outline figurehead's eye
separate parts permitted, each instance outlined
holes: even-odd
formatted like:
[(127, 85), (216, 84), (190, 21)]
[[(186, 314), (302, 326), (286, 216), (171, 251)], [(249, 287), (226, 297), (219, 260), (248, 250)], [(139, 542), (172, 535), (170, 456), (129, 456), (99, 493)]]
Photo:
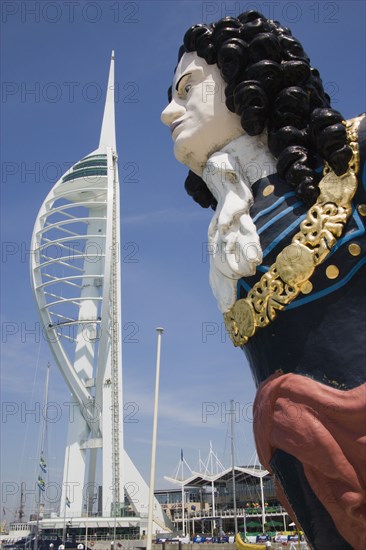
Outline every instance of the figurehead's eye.
[(192, 84), (190, 81), (191, 77), (191, 73), (186, 73), (188, 74), (183, 75), (178, 82), (176, 88), (178, 95), (180, 98), (185, 99), (185, 98), (192, 86)]
[(181, 99), (185, 99), (187, 96), (189, 92), (192, 87), (192, 83), (189, 82), (189, 78), (185, 79), (185, 82), (182, 82), (178, 90), (178, 95)]

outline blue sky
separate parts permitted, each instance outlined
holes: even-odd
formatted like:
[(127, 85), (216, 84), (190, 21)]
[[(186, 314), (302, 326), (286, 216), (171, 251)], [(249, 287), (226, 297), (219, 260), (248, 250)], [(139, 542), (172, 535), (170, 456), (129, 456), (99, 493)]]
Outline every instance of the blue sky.
[[(2, 482), (33, 484), (38, 455), (39, 417), (26, 412), (41, 403), (47, 362), (51, 362), (50, 400), (54, 403), (54, 421), (49, 423), (49, 480), (60, 482), (66, 431), (68, 390), (55, 365), (49, 346), (39, 334), (38, 318), (29, 279), (29, 246), (36, 214), (50, 188), (69, 166), (96, 148), (98, 144), (111, 49), (115, 49), (117, 94), (116, 117), (121, 191), (122, 295), (123, 323), (123, 371), (125, 411), (125, 445), (146, 480), (149, 476), (157, 326), (163, 326), (156, 488), (170, 486), (162, 477), (173, 473), (183, 447), (186, 460), (196, 468), (199, 448), (203, 457), (208, 453), (210, 439), (222, 463), (229, 466), (228, 413), (230, 398), (237, 402), (236, 432), (238, 463), (249, 463), (254, 451), (250, 410), (255, 390), (244, 355), (230, 344), (208, 282), (208, 262), (204, 253), (210, 213), (201, 209), (186, 195), (183, 186), (187, 170), (174, 159), (170, 134), (160, 121), (182, 38), (189, 25), (255, 8), (291, 27), (294, 35), (301, 40), (314, 66), (318, 68), (334, 105), (347, 119), (364, 111), (365, 9), (363, 1), (319, 2), (282, 2), (110, 1), (46, 2), (2, 1), (2, 81), (1, 126), (2, 148), (1, 224), (2, 252), (1, 279), (1, 400), (11, 404), (13, 414), (3, 415), (1, 424)], [(12, 518), (10, 510), (17, 506), (19, 495), (3, 494), (1, 508), (5, 507), (8, 520)], [(26, 503), (29, 513), (32, 500), (29, 496)]]

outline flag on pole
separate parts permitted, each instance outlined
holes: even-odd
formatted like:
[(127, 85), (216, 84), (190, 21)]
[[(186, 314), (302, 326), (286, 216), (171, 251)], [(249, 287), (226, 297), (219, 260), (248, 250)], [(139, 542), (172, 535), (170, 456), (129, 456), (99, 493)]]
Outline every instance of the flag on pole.
[(69, 499), (70, 498), (66, 497), (66, 506), (70, 508), (71, 504)]
[(45, 482), (39, 474), (37, 484), (39, 488), (41, 491), (45, 491)]
[(42, 454), (40, 458), (40, 462), (39, 464), (41, 469), (43, 473), (47, 473), (47, 466), (44, 458)]

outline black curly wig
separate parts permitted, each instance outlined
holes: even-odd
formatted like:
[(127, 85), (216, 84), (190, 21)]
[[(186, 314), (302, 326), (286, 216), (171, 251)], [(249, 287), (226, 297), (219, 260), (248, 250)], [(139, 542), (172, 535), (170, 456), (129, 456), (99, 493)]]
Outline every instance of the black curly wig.
[[(310, 66), (310, 60), (297, 39), (292, 36), (291, 31), (276, 21), (269, 20), (256, 11), (248, 11), (236, 17), (226, 17), (213, 24), (199, 24), (189, 28), (184, 37), (184, 42), (179, 51), (178, 62), (184, 53), (194, 51), (209, 64), (217, 64), (223, 79), (226, 83), (225, 94), (227, 108), (240, 116), (242, 127), (247, 134), (254, 136), (268, 129), (268, 148), (277, 160), (277, 171), (296, 191), (297, 195), (310, 205), (315, 202), (319, 194), (318, 184), (322, 175), (314, 169), (325, 160), (338, 176), (347, 171), (352, 152), (347, 142), (345, 123), (341, 114), (330, 107), (330, 97), (325, 93), (318, 71)], [(217, 202), (202, 179), (190, 171), (185, 183), (186, 192), (202, 206), (216, 208)]]

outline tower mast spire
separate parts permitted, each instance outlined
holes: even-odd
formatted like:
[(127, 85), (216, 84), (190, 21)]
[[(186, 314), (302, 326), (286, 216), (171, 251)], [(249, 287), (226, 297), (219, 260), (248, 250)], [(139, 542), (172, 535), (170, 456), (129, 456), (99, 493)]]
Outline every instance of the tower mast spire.
[[(69, 419), (65, 455), (61, 502), (65, 504), (64, 512), (81, 522), (85, 512), (92, 513), (97, 475), (97, 456), (101, 457), (102, 483), (101, 515), (106, 521), (114, 516), (114, 539), (121, 524), (119, 518), (124, 511), (125, 495), (129, 498), (138, 518), (146, 512), (149, 500), (149, 488), (125, 450), (123, 436), (122, 375), (120, 223), (119, 192), (115, 122), (114, 52), (112, 51), (104, 112), (98, 148), (77, 162), (56, 182), (43, 202), (35, 223), (32, 242), (31, 268), (33, 288), (42, 322), (49, 335), (49, 344), (70, 391), (73, 407), (73, 420)], [(165, 522), (163, 512), (158, 502), (154, 501), (154, 529)], [(139, 487), (139, 498), (132, 500), (133, 489)], [(75, 483), (75, 489), (70, 496), (70, 483)]]
[(109, 74), (107, 92), (102, 125), (100, 137), (99, 148), (100, 149), (107, 147), (111, 147), (114, 153), (116, 152), (116, 144), (115, 121), (115, 91), (114, 68), (114, 50), (112, 50)]

